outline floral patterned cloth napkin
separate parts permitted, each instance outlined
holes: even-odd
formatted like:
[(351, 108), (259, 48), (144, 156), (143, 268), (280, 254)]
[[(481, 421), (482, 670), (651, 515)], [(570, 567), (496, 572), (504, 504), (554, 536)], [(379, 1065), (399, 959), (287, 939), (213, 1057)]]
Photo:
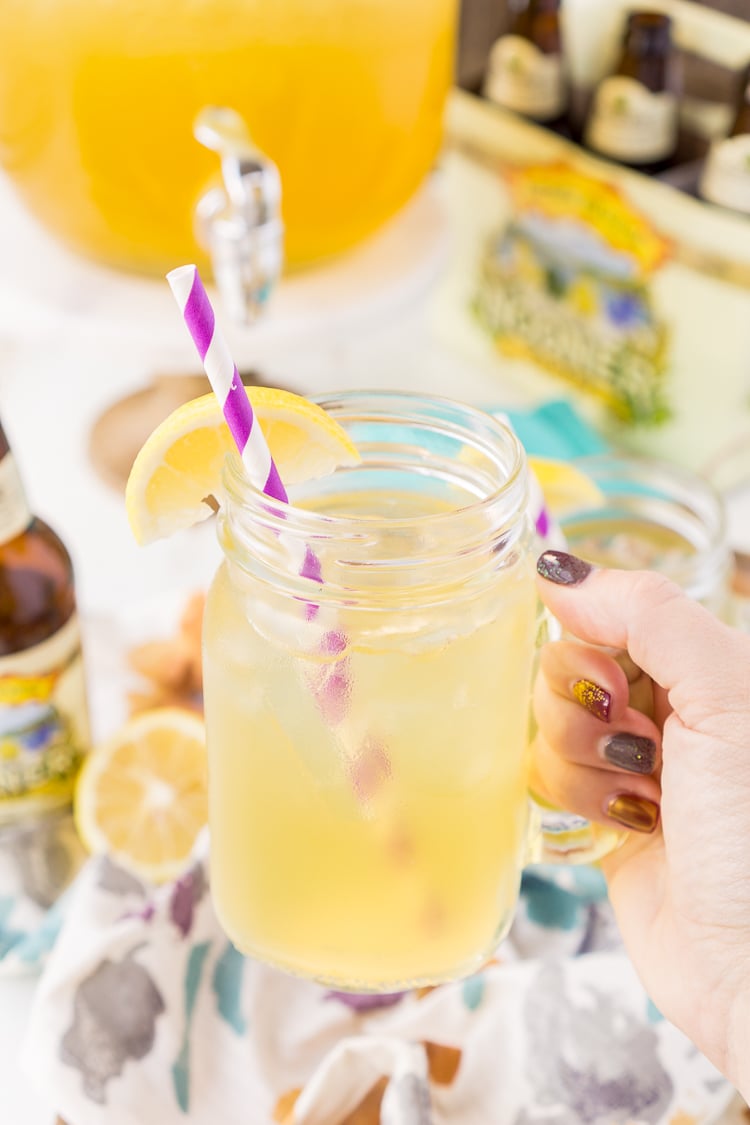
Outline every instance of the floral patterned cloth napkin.
[(104, 859), (90, 861), (77, 881), (64, 924), (39, 985), (25, 1048), (26, 1066), (53, 1096), (64, 1118), (74, 1125), (217, 1125), (581, 1125), (687, 1125), (714, 1120), (734, 1092), (690, 1043), (655, 1011), (621, 947), (599, 872), (589, 868), (531, 869), (526, 873), (516, 922), (492, 963), (472, 977), (430, 989), (385, 996), (355, 996), (333, 992), (241, 956), (223, 934), (210, 903), (204, 854), (179, 882), (153, 890)]

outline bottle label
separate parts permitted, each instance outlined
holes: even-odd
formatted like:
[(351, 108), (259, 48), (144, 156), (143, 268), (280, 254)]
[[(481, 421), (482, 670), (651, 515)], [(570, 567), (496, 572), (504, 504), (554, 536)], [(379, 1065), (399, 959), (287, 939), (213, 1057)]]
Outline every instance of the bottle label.
[(556, 54), (545, 54), (537, 46), (521, 36), (507, 35), (500, 38), (493, 47), (490, 57), (484, 93), (489, 99), (507, 108), (539, 121), (550, 121), (559, 116), (566, 108), (566, 88), (561, 56)]
[(675, 95), (666, 91), (654, 93), (637, 80), (622, 76), (614, 76), (604, 80), (597, 90), (586, 133), (586, 142), (589, 147), (607, 156), (633, 164), (646, 164), (666, 158), (673, 152), (676, 144), (678, 124), (678, 105)]
[(32, 518), (27, 502), (22, 482), (12, 452), (7, 452), (0, 462), (0, 543), (5, 543), (17, 536), (27, 528)]
[(74, 615), (57, 633), (33, 648), (0, 658), (0, 822), (15, 818), (23, 812), (69, 803), (72, 796), (73, 784), (83, 757), (89, 746), (88, 717), (78, 618)]
[(750, 214), (750, 134), (742, 134), (737, 136), (714, 142), (709, 153), (700, 185), (700, 193), (706, 200), (731, 209)]

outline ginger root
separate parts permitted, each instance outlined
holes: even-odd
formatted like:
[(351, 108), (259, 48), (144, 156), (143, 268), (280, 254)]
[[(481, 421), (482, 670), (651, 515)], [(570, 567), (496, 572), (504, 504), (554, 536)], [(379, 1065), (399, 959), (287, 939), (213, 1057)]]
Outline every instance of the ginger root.
[(144, 682), (142, 689), (130, 692), (128, 698), (131, 714), (165, 706), (181, 706), (198, 711), (202, 710), (202, 674), (201, 651), (202, 620), (205, 598), (203, 592), (197, 592), (188, 599), (181, 615), (176, 635), (169, 638), (150, 641), (133, 648), (127, 656), (130, 666)]

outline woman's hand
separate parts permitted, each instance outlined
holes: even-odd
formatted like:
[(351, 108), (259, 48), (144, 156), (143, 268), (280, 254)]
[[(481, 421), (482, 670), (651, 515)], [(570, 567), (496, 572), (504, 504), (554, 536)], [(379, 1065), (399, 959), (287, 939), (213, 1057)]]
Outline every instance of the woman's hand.
[(726, 626), (664, 578), (650, 572), (594, 570), (577, 558), (549, 550), (538, 561), (540, 596), (566, 632), (587, 643), (556, 641), (543, 648), (534, 702), (538, 728), (534, 760), (534, 787), (557, 805), (596, 821), (621, 824), (633, 830), (622, 847), (602, 862), (625, 946), (652, 1000), (746, 1096), (750, 1098), (750, 637)]

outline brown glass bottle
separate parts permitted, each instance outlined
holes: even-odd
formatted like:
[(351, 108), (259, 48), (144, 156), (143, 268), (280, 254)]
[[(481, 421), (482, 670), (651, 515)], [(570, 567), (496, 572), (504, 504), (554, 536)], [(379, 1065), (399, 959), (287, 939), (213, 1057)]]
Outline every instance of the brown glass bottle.
[(743, 214), (750, 215), (750, 64), (740, 74), (737, 103), (728, 137), (714, 142), (706, 159), (700, 180), (699, 193), (705, 200)]
[(564, 133), (568, 131), (569, 84), (566, 73), (560, 19), (561, 0), (526, 0), (524, 7), (517, 12), (508, 32), (497, 40), (491, 49), (483, 93), (490, 100), (547, 127)]
[(661, 12), (637, 11), (630, 13), (626, 25), (622, 51), (615, 73), (601, 82), (594, 95), (585, 130), (585, 144), (592, 150), (608, 158), (648, 173), (657, 173), (667, 168), (677, 148), (679, 122), (670, 16)]
[(81, 758), (88, 747), (88, 726), (82, 660), (71, 559), (62, 541), (48, 525), (31, 514), (13, 455), (0, 423), (0, 825), (68, 804)]
[(750, 133), (750, 64), (748, 64), (741, 73), (739, 82), (736, 112), (729, 134), (731, 136), (738, 136)]

